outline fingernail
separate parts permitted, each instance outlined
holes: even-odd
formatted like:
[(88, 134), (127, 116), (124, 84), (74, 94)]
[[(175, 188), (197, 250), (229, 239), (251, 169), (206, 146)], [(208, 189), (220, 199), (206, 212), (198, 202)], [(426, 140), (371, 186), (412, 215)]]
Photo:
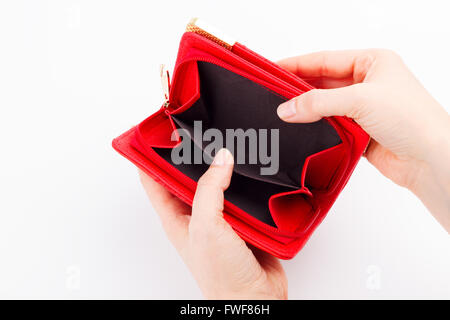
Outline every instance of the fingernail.
[(278, 107), (277, 112), (278, 116), (282, 119), (286, 119), (291, 117), (295, 115), (296, 113), (296, 109), (295, 100), (290, 100), (286, 102), (285, 102)]
[(234, 163), (233, 162), (233, 157), (231, 153), (228, 149), (224, 148), (223, 148), (219, 150), (214, 158), (212, 165), (217, 166), (221, 166)]

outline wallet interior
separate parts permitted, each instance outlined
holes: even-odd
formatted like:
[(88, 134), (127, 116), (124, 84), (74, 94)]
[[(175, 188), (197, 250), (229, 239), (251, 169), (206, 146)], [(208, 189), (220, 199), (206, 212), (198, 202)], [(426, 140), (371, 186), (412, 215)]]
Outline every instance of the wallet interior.
[[(178, 97), (176, 110), (170, 116), (178, 128), (182, 128), (193, 134), (194, 121), (202, 121), (203, 130), (214, 128), (226, 135), (226, 129), (269, 129), (279, 129), (279, 171), (273, 175), (262, 175), (260, 169), (265, 166), (259, 162), (252, 164), (236, 164), (230, 186), (225, 193), (225, 199), (265, 224), (283, 231), (297, 232), (305, 229), (313, 221), (319, 210), (315, 197), (316, 193), (325, 194), (332, 186), (345, 153), (344, 147), (340, 136), (334, 127), (325, 119), (309, 124), (292, 124), (281, 121), (276, 112), (278, 105), (287, 99), (256, 82), (213, 63), (200, 61), (192, 61), (182, 82), (175, 83), (174, 87), (184, 85), (192, 88), (192, 93), (199, 89), (200, 95), (195, 99), (191, 99), (193, 94)], [(195, 181), (207, 170), (208, 164), (174, 164), (171, 156), (172, 148), (152, 148), (157, 154), (174, 167)], [(193, 141), (191, 156), (200, 151), (207, 157), (213, 157), (213, 154), (205, 154), (205, 144), (201, 141)], [(246, 145), (245, 150), (246, 161), (248, 159), (250, 146)], [(267, 150), (271, 151), (271, 146), (267, 145)]]

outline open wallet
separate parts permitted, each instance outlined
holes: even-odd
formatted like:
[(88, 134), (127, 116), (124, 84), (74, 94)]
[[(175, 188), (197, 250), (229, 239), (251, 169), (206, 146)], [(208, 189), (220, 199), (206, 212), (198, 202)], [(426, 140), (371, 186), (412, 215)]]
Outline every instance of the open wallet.
[[(181, 40), (172, 80), (166, 83), (166, 100), (160, 109), (139, 124), (113, 140), (113, 147), (121, 154), (187, 204), (192, 205), (198, 179), (209, 168), (207, 163), (179, 163), (172, 160), (172, 152), (181, 142), (181, 136), (176, 133), (182, 128), (192, 133), (195, 122), (201, 121), (203, 129), (214, 128), (225, 134), (227, 129), (278, 129), (278, 148), (279, 156), (278, 171), (270, 176), (261, 174), (262, 163), (236, 164), (229, 188), (225, 191), (224, 218), (245, 241), (279, 258), (290, 259), (297, 254), (324, 218), (347, 182), (369, 142), (370, 137), (351, 119), (344, 117), (327, 117), (313, 123), (302, 124), (286, 123), (277, 116), (276, 110), (280, 104), (313, 88), (310, 84), (238, 43), (219, 36), (202, 25), (199, 20), (191, 20)], [(204, 143), (193, 138), (191, 157), (197, 154), (212, 157), (206, 150)]]

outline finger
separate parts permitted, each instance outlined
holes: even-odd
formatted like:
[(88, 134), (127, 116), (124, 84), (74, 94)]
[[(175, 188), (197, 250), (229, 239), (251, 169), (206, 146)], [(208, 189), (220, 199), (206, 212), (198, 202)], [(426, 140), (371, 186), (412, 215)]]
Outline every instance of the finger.
[(412, 172), (405, 172), (405, 160), (402, 159), (373, 139), (372, 139), (365, 153), (365, 156), (370, 163), (379, 170), (381, 174), (390, 179), (395, 183), (401, 186), (408, 188), (414, 188), (414, 183), (418, 180), (414, 178), (414, 174), (408, 174)]
[(311, 85), (316, 88), (323, 89), (330, 89), (343, 87), (348, 86), (353, 84), (353, 78), (348, 78), (350, 77), (340, 79), (330, 78), (321, 77), (319, 78), (315, 78), (303, 79)]
[(159, 217), (164, 230), (169, 239), (177, 249), (180, 249), (186, 241), (188, 234), (188, 230), (190, 207), (174, 196), (161, 185), (155, 181), (141, 170), (139, 170), (140, 179), (148, 197)]
[(194, 197), (190, 227), (208, 228), (211, 222), (217, 221), (217, 217), (222, 218), (223, 205), (224, 201), (224, 191), (229, 187), (233, 169), (233, 157), (228, 149), (221, 149), (216, 155), (212, 164), (206, 173), (199, 179), (196, 192)]
[(248, 244), (247, 245), (249, 249), (250, 249), (260, 265), (265, 270), (269, 272), (274, 272), (279, 271), (283, 272), (283, 269), (279, 259), (272, 255), (252, 245)]
[(305, 123), (317, 121), (324, 117), (331, 116), (346, 116), (354, 119), (358, 122), (360, 115), (364, 113), (365, 105), (369, 91), (366, 84), (358, 84), (350, 86), (334, 89), (315, 89), (307, 92), (280, 105), (277, 110), (278, 116), (283, 120), (287, 122), (300, 123)]
[(374, 60), (374, 51), (370, 50), (347, 50), (343, 51), (325, 51), (303, 55), (302, 56), (287, 58), (278, 62), (279, 65), (288, 70), (301, 77), (312, 78), (320, 77), (337, 78), (346, 78), (351, 77), (354, 81), (354, 83), (361, 82), (364, 78), (370, 66)]

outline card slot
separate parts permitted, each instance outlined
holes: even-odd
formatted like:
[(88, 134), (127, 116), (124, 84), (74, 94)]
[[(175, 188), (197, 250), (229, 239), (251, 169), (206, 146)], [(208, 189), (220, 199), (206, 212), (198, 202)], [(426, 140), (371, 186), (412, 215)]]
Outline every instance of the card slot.
[(314, 221), (319, 213), (318, 209), (314, 204), (314, 195), (306, 188), (302, 188), (298, 190), (285, 192), (273, 195), (269, 200), (269, 208), (272, 218), (280, 231), (300, 233), (305, 232)]
[(172, 137), (173, 133), (177, 134), (176, 130), (176, 126), (171, 117), (167, 115), (164, 109), (161, 109), (143, 121), (137, 126), (136, 134), (137, 134), (139, 140), (145, 145), (150, 147), (171, 148), (179, 144), (179, 140), (178, 136)]
[(198, 69), (196, 61), (189, 61), (178, 66), (177, 71), (174, 76), (174, 81), (170, 93), (170, 99), (171, 109), (175, 109), (175, 112), (182, 112), (190, 107), (200, 96), (200, 91), (199, 76)]
[(316, 202), (316, 196), (320, 195), (320, 197), (332, 191), (334, 186), (339, 180), (340, 173), (344, 172), (346, 168), (345, 164), (346, 154), (346, 145), (344, 142), (338, 145), (309, 156), (305, 162), (302, 171), (302, 189), (273, 195), (269, 200), (269, 208), (274, 222), (281, 231), (300, 233), (306, 232), (319, 215), (321, 204)]
[(344, 143), (341, 144), (312, 155), (309, 157), (305, 163), (304, 172), (304, 186), (313, 192), (329, 190), (336, 180), (338, 173), (345, 169), (342, 165), (347, 155), (346, 151), (347, 149)]

